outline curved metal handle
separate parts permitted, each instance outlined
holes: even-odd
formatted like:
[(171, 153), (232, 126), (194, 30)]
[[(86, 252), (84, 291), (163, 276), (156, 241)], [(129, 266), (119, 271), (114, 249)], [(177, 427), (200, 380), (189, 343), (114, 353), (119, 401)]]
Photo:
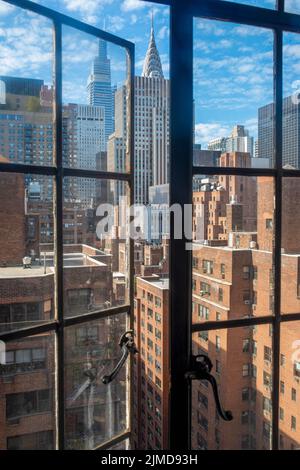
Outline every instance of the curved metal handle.
[(120, 346), (122, 351), (122, 355), (120, 359), (115, 367), (111, 373), (102, 377), (102, 383), (106, 385), (112, 382), (116, 377), (125, 363), (130, 353), (135, 354), (138, 352), (134, 342), (133, 331), (129, 330), (122, 335), (119, 342), (119, 346)]
[(205, 380), (208, 380), (212, 387), (213, 392), (217, 410), (221, 418), (225, 421), (232, 421), (233, 419), (233, 415), (231, 411), (229, 410), (224, 410), (221, 404), (216, 380), (214, 376), (210, 374), (207, 374), (207, 379)]
[(224, 410), (221, 404), (219, 394), (217, 383), (215, 377), (210, 373), (213, 366), (211, 361), (209, 357), (202, 354), (200, 355), (192, 357), (192, 361), (194, 370), (187, 373), (185, 377), (189, 380), (207, 380), (211, 384), (216, 405), (217, 410), (221, 418), (225, 421), (233, 421), (233, 413), (229, 410)]

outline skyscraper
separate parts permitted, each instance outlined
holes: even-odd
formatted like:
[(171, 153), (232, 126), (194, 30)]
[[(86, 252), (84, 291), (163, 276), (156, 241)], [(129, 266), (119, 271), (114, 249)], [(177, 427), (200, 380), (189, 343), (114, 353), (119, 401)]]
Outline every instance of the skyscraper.
[(91, 72), (88, 79), (87, 89), (88, 93), (88, 105), (104, 107), (105, 113), (105, 142), (107, 143), (109, 135), (113, 133), (114, 129), (114, 94), (111, 82), (111, 73), (110, 60), (107, 55), (107, 42), (99, 39), (99, 45), (98, 54), (94, 59), (92, 66)]
[[(296, 168), (300, 168), (300, 105), (298, 101), (293, 100), (293, 96), (288, 96), (283, 99), (283, 128), (282, 157), (283, 165), (288, 165)], [(274, 158), (273, 152), (274, 142), (274, 128), (275, 124), (274, 117), (274, 104), (271, 103), (258, 109), (258, 156), (262, 158), (268, 158), (272, 165)]]
[[(135, 77), (135, 94), (134, 98), (135, 106), (135, 145), (134, 166), (135, 188), (135, 204), (147, 204), (149, 200), (149, 186), (169, 183), (169, 106), (170, 102), (169, 81), (164, 78), (161, 62), (155, 40), (153, 24), (152, 23), (149, 44), (145, 58), (142, 76)], [(116, 132), (111, 136), (108, 151), (108, 166), (111, 171), (120, 171), (124, 166), (124, 160), (126, 140), (126, 109), (125, 102), (126, 98), (125, 88), (116, 92), (115, 106), (116, 124)], [(121, 143), (124, 147), (123, 152), (120, 147)], [(119, 142), (114, 142), (117, 138)]]

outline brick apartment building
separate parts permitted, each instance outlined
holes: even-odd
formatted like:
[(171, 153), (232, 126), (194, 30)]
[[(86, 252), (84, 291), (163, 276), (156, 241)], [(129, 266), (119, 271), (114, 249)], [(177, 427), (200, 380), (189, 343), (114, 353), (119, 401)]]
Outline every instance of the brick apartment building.
[[(37, 211), (34, 217), (25, 213), (25, 184), (22, 176), (2, 173), (0, 177), (0, 217), (3, 222), (0, 228), (0, 330), (5, 331), (48, 321), (55, 317), (55, 292), (53, 243), (40, 244), (40, 222)], [(125, 372), (121, 373), (118, 380), (106, 388), (101, 383), (101, 374), (114, 365), (119, 355), (118, 341), (126, 326), (126, 315), (72, 327), (67, 330), (65, 359), (66, 399), (66, 442), (68, 447), (86, 448), (99, 442), (126, 427), (126, 399)], [(49, 333), (6, 343), (6, 364), (0, 365), (0, 449), (40, 449), (53, 448), (55, 444), (55, 391), (54, 335)], [(64, 246), (64, 302), (65, 314), (74, 316), (96, 309), (102, 309), (110, 305), (118, 305), (125, 302), (125, 275), (112, 273), (111, 255), (84, 244), (69, 244)], [(87, 378), (85, 372), (90, 366), (98, 371), (92, 398), (86, 392), (75, 400), (71, 397)], [(24, 269), (23, 258), (32, 254), (33, 246), (35, 255), (31, 259), (30, 268)], [(93, 438), (90, 437), (89, 409), (93, 406)]]
[(146, 277), (136, 277), (135, 317), (135, 333), (139, 354), (134, 361), (134, 400), (137, 405), (134, 409), (134, 422), (133, 437), (135, 449), (166, 449), (168, 445), (168, 410), (169, 388), (169, 326), (168, 311), (169, 279), (153, 275)]
[[(273, 270), (274, 218), (274, 180), (266, 177), (250, 178), (231, 176), (221, 176), (213, 179), (204, 191), (194, 192), (194, 205), (203, 203), (208, 214), (203, 240), (195, 241), (193, 249), (193, 322), (217, 321), (272, 314), (274, 294)], [(223, 422), (216, 412), (215, 402), (209, 384), (195, 382), (192, 389), (192, 444), (194, 449), (269, 449), (272, 436), (272, 331), (270, 325), (260, 325), (253, 327), (225, 329), (193, 333), (193, 354), (208, 354), (213, 364), (213, 372), (218, 382), (222, 405), (234, 413), (234, 420), (229, 423)], [(152, 271), (152, 277), (136, 277), (136, 292), (135, 327), (141, 353), (135, 364), (135, 389), (137, 406), (135, 410), (135, 444), (137, 448), (165, 448), (164, 433), (168, 422), (155, 411), (157, 406), (156, 393), (160, 391), (167, 401), (168, 389), (168, 374), (162, 376), (166, 381), (161, 383), (156, 364), (162, 364), (163, 370), (168, 370), (168, 322), (156, 323), (155, 311), (163, 311), (163, 318), (167, 319), (168, 292), (166, 278), (156, 277)], [(299, 313), (300, 210), (293, 203), (300, 194), (300, 188), (297, 179), (287, 178), (283, 187), (282, 288), (282, 313)], [(297, 406), (300, 390), (300, 360), (292, 360), (293, 344), (299, 335), (297, 325), (289, 323), (284, 325), (281, 339), (280, 396), (280, 447), (285, 450), (300, 447), (300, 412)], [(237, 162), (237, 154), (220, 156), (231, 165)], [(166, 338), (163, 348), (164, 354), (162, 361), (157, 342), (160, 336)], [(240, 154), (239, 166), (247, 163), (247, 155)], [(159, 303), (157, 299), (165, 299), (165, 305)], [(217, 223), (223, 213), (222, 224)], [(157, 288), (162, 281), (165, 288)], [(214, 221), (223, 229), (215, 228)]]

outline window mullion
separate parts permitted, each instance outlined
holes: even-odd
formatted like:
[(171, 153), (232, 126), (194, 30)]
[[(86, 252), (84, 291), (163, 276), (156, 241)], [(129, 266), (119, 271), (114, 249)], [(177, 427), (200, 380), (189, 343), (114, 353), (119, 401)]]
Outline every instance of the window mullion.
[(54, 220), (55, 232), (55, 271), (56, 281), (55, 285), (56, 313), (56, 318), (58, 322), (58, 327), (56, 337), (56, 353), (57, 401), (57, 445), (60, 450), (64, 449), (64, 357), (64, 339), (63, 308), (63, 178), (62, 145), (62, 27), (60, 22), (54, 22), (54, 51), (55, 71), (54, 75), (55, 85), (54, 118), (55, 125), (54, 148), (54, 154), (57, 171), (55, 181), (55, 206)]
[(274, 290), (273, 294), (274, 300), (274, 315), (275, 315), (273, 327), (273, 378), (272, 401), (272, 447), (274, 450), (278, 449), (279, 439), (279, 396), (280, 374), (280, 332), (281, 310), (281, 234), (282, 230), (281, 223), (282, 191), (282, 175), (281, 171), (282, 165), (282, 123), (283, 77), (283, 34), (281, 30), (274, 31), (274, 92), (275, 108), (274, 149), (274, 161), (277, 172), (275, 180), (275, 218), (274, 255), (273, 265), (274, 267)]

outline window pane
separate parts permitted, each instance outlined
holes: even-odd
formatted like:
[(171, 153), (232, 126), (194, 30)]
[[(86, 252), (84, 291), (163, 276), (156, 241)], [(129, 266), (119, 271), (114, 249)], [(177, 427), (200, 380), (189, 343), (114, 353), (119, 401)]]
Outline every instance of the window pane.
[(64, 280), (65, 302), (65, 314), (70, 316), (111, 307), (128, 303), (129, 269), (129, 240), (128, 235), (129, 223), (128, 202), (128, 183), (109, 180), (81, 178), (65, 178), (64, 185), (68, 187), (76, 186), (83, 194), (83, 199), (69, 199), (65, 196), (64, 209)]
[[(53, 449), (55, 445), (55, 367), (54, 354), (55, 346), (53, 333), (48, 333), (8, 342), (5, 346), (6, 352), (4, 356), (5, 361), (1, 362), (0, 367), (0, 411), (2, 418), (1, 422), (0, 449), (25, 450)], [(35, 351), (40, 351), (40, 360), (33, 360)]]
[[(63, 27), (63, 139), (65, 152), (64, 161), (65, 166), (94, 170), (122, 172), (129, 171), (128, 136), (129, 106), (129, 88), (127, 80), (127, 65), (125, 49), (75, 30), (68, 27)], [(74, 192), (71, 197), (75, 197)]]
[(53, 74), (53, 39), (52, 22), (31, 12), (20, 9), (1, 2), (5, 21), (5, 32), (1, 36), (0, 91), (0, 156), (2, 161), (39, 165), (53, 165)]
[[(245, 4), (247, 5), (266, 8), (272, 9), (275, 9), (276, 1), (277, 0), (224, 0), (227, 1), (231, 1), (235, 3)], [(288, 1), (290, 0), (285, 0)]]
[(281, 353), (286, 357), (286, 361), (280, 366), (280, 379), (281, 383), (280, 394), (280, 401), (281, 413), (279, 425), (280, 441), (279, 443), (280, 449), (290, 450), (295, 449), (299, 449), (300, 443), (300, 414), (299, 410), (300, 382), (300, 362), (299, 343), (300, 322), (289, 322), (281, 324)]
[[(232, 410), (234, 420), (230, 422), (223, 421), (216, 412), (216, 408), (210, 384), (204, 381), (194, 381), (192, 388), (192, 449), (225, 450), (270, 449), (271, 445), (271, 425), (272, 413), (271, 404), (272, 382), (272, 358), (268, 362), (264, 360), (264, 346), (272, 347), (272, 339), (269, 333), (269, 326), (257, 326), (205, 332), (193, 333), (193, 353), (208, 355), (213, 365), (212, 373), (215, 377), (218, 384), (221, 402), (225, 410)], [(244, 350), (243, 345), (245, 340), (249, 340), (249, 348)], [(218, 336), (220, 343), (220, 348), (217, 347), (216, 339)], [(264, 375), (268, 373), (269, 381), (265, 381)]]
[(244, 159), (238, 158), (234, 161), (227, 157), (230, 166), (261, 168), (269, 168), (273, 166), (273, 147), (272, 143), (273, 127), (273, 34), (270, 30), (225, 22), (200, 19), (194, 19), (194, 80), (195, 126), (194, 166), (229, 166), (220, 160), (221, 154), (228, 152), (244, 153)]
[(274, 183), (272, 178), (265, 177), (221, 176), (211, 177), (199, 176), (194, 178), (193, 207), (193, 283), (193, 323), (200, 323), (205, 321), (224, 320), (245, 317), (271, 315), (273, 311), (274, 284), (273, 279), (274, 207)]
[(299, 140), (299, 123), (300, 107), (299, 102), (300, 84), (298, 70), (298, 53), (300, 45), (300, 37), (298, 34), (288, 33), (283, 33), (283, 90), (284, 94), (283, 105), (283, 144), (282, 163), (284, 168), (291, 169), (300, 169), (300, 155), (298, 142)]
[(285, 11), (292, 13), (300, 14), (300, 5), (299, 0), (285, 0)]
[(168, 449), (169, 428), (167, 414), (169, 399), (169, 353), (169, 323), (168, 318), (169, 278), (157, 277), (148, 277), (136, 277), (135, 314), (135, 325), (136, 335), (139, 352), (134, 361), (134, 402), (140, 405), (133, 409), (134, 418), (133, 437), (133, 444), (135, 449)]
[(300, 263), (299, 259), (300, 247), (300, 234), (299, 229), (300, 213), (299, 209), (300, 187), (300, 179), (296, 178), (284, 178), (282, 186), (282, 236), (281, 277), (281, 309), (283, 314), (300, 312)]
[(54, 268), (53, 257), (48, 257), (49, 245), (53, 245), (53, 178), (48, 176), (14, 174), (1, 172), (0, 177), (0, 197), (1, 201), (0, 212), (0, 282), (0, 331), (6, 331), (35, 325), (54, 319)]
[[(121, 356), (121, 350), (118, 344), (121, 336), (127, 330), (127, 316), (123, 314), (83, 325), (68, 328), (65, 332), (65, 398), (66, 402), (65, 419), (65, 429), (66, 445), (68, 449), (92, 449), (105, 441), (126, 430), (128, 426), (128, 416), (127, 411), (128, 391), (127, 366), (123, 367), (117, 377), (108, 385), (102, 384), (102, 377), (113, 370)], [(78, 342), (78, 330), (81, 330), (86, 327), (86, 336), (84, 341)], [(91, 327), (98, 330), (98, 339), (89, 337), (88, 332)]]

